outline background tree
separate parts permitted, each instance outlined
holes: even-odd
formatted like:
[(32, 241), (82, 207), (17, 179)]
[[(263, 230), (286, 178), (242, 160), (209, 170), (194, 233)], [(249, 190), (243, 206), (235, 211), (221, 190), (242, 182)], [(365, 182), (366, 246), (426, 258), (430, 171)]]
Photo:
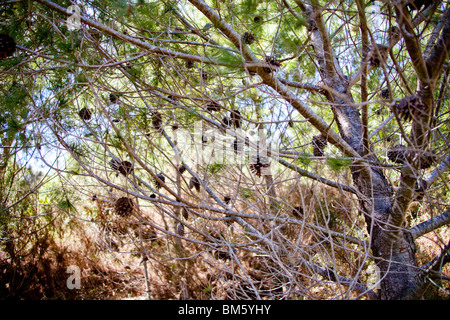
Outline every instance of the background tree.
[[(447, 171), (450, 161), (448, 138), (448, 63), (450, 44), (450, 14), (448, 1), (205, 1), (86, 1), (81, 3), (40, 1), (4, 1), (2, 17), (0, 47), (4, 93), (25, 87), (26, 100), (15, 99), (19, 108), (6, 109), (5, 118), (23, 107), (22, 126), (44, 161), (62, 180), (64, 188), (91, 201), (91, 207), (70, 216), (83, 220), (88, 216), (98, 227), (101, 247), (116, 253), (127, 252), (141, 259), (149, 297), (216, 298), (326, 298), (415, 299), (423, 297), (431, 285), (449, 294), (445, 265), (449, 258)], [(415, 248), (429, 234), (441, 250), (425, 260)], [(375, 270), (376, 284), (367, 285), (371, 270)], [(222, 150), (217, 150), (218, 139), (227, 133)]]

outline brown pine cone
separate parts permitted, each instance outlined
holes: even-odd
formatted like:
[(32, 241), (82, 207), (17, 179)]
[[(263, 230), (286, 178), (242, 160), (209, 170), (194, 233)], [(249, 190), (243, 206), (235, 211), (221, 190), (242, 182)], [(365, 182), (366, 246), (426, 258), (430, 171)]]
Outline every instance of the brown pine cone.
[(221, 110), (221, 106), (217, 103), (213, 101), (213, 102), (208, 103), (206, 106), (206, 110), (212, 112), (216, 112)]
[(372, 65), (377, 67), (380, 66), (381, 61), (386, 61), (387, 57), (389, 53), (389, 47), (380, 44), (376, 44), (377, 49), (372, 49), (369, 54), (369, 63)]
[(184, 236), (185, 234), (185, 232), (184, 225), (180, 223), (178, 223), (177, 226), (177, 234), (181, 236)]
[(200, 190), (200, 184), (199, 180), (195, 177), (191, 177), (189, 185), (189, 189), (195, 188), (198, 193)]
[(117, 94), (113, 93), (110, 93), (109, 98), (111, 103), (116, 103), (118, 99), (118, 98)]
[(195, 62), (191, 60), (186, 60), (185, 65), (186, 68), (189, 69), (193, 68), (195, 64)]
[(396, 110), (399, 115), (403, 120), (408, 121), (412, 120), (413, 116), (416, 116), (420, 114), (425, 108), (425, 106), (422, 101), (418, 96), (414, 94), (414, 95), (407, 97), (404, 98), (398, 102), (395, 106)]
[[(165, 178), (163, 174), (164, 173), (161, 173), (156, 175), (164, 184), (165, 182)], [(154, 180), (155, 187), (158, 191), (162, 186), (155, 178)]]
[(109, 162), (110, 167), (115, 171), (120, 173), (125, 176), (129, 175), (127, 174), (132, 174), (134, 170), (133, 165), (131, 162), (127, 161), (120, 161), (113, 159)]
[(78, 114), (80, 117), (82, 119), (87, 121), (91, 119), (91, 112), (85, 107), (81, 109), (78, 113)]
[(401, 145), (396, 145), (388, 151), (387, 155), (390, 161), (395, 162), (393, 163), (403, 164), (407, 163), (407, 149), (405, 146)]
[(324, 148), (325, 148), (327, 144), (327, 140), (325, 136), (322, 134), (318, 134), (320, 135), (313, 136), (312, 142), (313, 148), (313, 152), (314, 156), (324, 156)]
[(130, 198), (126, 197), (122, 197), (117, 200), (116, 200), (114, 208), (115, 213), (120, 216), (127, 216), (131, 214), (134, 206), (134, 204)]
[(242, 36), (242, 42), (243, 42), (248, 45), (251, 45), (256, 39), (254, 35), (250, 32), (244, 32)]
[(385, 99), (389, 99), (390, 95), (389, 89), (387, 88), (383, 89), (382, 89), (380, 93), (381, 98)]
[(255, 16), (253, 20), (254, 23), (258, 24), (262, 22), (263, 20), (264, 19), (260, 16)]
[(180, 165), (177, 170), (178, 170), (179, 173), (182, 174), (186, 171), (186, 167), (184, 165)]
[(233, 125), (237, 128), (240, 128), (241, 124), (241, 114), (238, 110), (234, 110), (230, 112), (230, 120)]
[(16, 48), (16, 44), (13, 38), (8, 35), (4, 34), (0, 34), (0, 60), (6, 58), (10, 56), (15, 52)]
[[(275, 67), (274, 69), (279, 69), (277, 68), (281, 67), (281, 62), (277, 59), (274, 57), (270, 56), (265, 58), (265, 62), (271, 65), (271, 66)], [(269, 73), (273, 71), (272, 69), (274, 68), (265, 67), (264, 70)]]
[(426, 151), (417, 151), (418, 155), (419, 154), (418, 158), (416, 154), (416, 157), (418, 162), (417, 164), (419, 169), (427, 169), (429, 168), (436, 162), (437, 158), (435, 154), (433, 152), (425, 150)]
[(162, 121), (162, 115), (158, 112), (154, 112), (152, 118), (152, 124), (155, 129), (160, 130), (162, 129), (162, 125), (161, 127)]
[(270, 165), (267, 161), (267, 159), (265, 159), (258, 154), (256, 157), (255, 161), (252, 162), (255, 162), (250, 164), (250, 168), (251, 172), (255, 174), (256, 176), (261, 177), (262, 172), (262, 168), (265, 168), (270, 166)]
[(186, 208), (183, 208), (182, 210), (182, 214), (185, 220), (188, 220), (189, 216), (188, 212)]
[(425, 150), (426, 151), (420, 150), (416, 150), (406, 147), (402, 145), (397, 145), (388, 151), (388, 157), (390, 161), (401, 164), (406, 164), (412, 161), (416, 164), (419, 169), (426, 169), (432, 166), (436, 161), (436, 157), (433, 152)]

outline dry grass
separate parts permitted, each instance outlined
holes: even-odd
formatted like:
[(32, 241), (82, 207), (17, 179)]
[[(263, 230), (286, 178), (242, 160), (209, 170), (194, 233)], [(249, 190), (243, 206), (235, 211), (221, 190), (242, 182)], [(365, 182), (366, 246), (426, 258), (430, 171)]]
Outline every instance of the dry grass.
[[(48, 233), (38, 238), (34, 248), (27, 248), (28, 255), (19, 262), (12, 263), (4, 254), (0, 258), (1, 264), (0, 295), (4, 298), (37, 299), (194, 299), (202, 300), (217, 299), (366, 299), (344, 284), (331, 281), (316, 273), (310, 263), (333, 270), (341, 276), (363, 284), (368, 280), (367, 268), (374, 264), (369, 254), (355, 244), (331, 236), (326, 232), (340, 232), (355, 236), (364, 234), (366, 227), (363, 219), (357, 214), (354, 198), (344, 196), (332, 188), (292, 183), (279, 188), (280, 193), (290, 195), (285, 199), (279, 199), (278, 216), (296, 218), (299, 223), (276, 223), (262, 219), (248, 219), (269, 241), (264, 243), (253, 237), (240, 225), (219, 220), (220, 214), (204, 211), (199, 213), (189, 209), (189, 216), (187, 220), (180, 215), (178, 222), (160, 207), (147, 205), (141, 201), (137, 210), (130, 217), (118, 217), (112, 210), (114, 199), (98, 197), (95, 201), (86, 201), (72, 217), (70, 227), (57, 236)], [(439, 253), (444, 241), (448, 241), (449, 231), (447, 227), (417, 240), (417, 256), (420, 264), (426, 263)], [(270, 210), (270, 206), (260, 201), (257, 206), (249, 207), (249, 199), (238, 198), (233, 204), (238, 212), (257, 214)], [(69, 290), (65, 284), (69, 275), (65, 272), (70, 265), (77, 265), (81, 271), (81, 289)], [(427, 297), (433, 299), (447, 297), (445, 292), (433, 286)], [(180, 222), (186, 225), (183, 238), (177, 236), (175, 225)], [(292, 214), (292, 207), (301, 206), (304, 212), (298, 218)], [(426, 211), (410, 223), (414, 224), (427, 219)], [(281, 245), (286, 253), (270, 247), (266, 243)], [(443, 271), (444, 276), (449, 276), (448, 265)], [(258, 198), (260, 194), (254, 193), (252, 198)], [(445, 281), (440, 285), (449, 287)], [(315, 226), (324, 228), (320, 232)]]

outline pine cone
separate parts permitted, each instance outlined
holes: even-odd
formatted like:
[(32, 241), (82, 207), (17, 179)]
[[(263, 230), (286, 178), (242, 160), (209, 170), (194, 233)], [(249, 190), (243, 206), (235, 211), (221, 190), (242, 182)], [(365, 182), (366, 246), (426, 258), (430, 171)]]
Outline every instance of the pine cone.
[(230, 126), (231, 122), (230, 118), (228, 117), (224, 117), (222, 120), (222, 122), (224, 126)]
[(230, 120), (233, 125), (237, 128), (240, 128), (241, 124), (241, 114), (238, 110), (234, 110), (230, 112)]
[(199, 180), (195, 177), (191, 177), (189, 185), (189, 189), (192, 189), (194, 187), (198, 193), (200, 190), (200, 184)]
[[(277, 59), (274, 57), (270, 56), (265, 58), (265, 62), (275, 67), (275, 69), (281, 67), (281, 62)], [(264, 70), (269, 73), (272, 72), (272, 68), (266, 67), (265, 66)]]
[(80, 117), (82, 119), (87, 121), (91, 119), (91, 112), (85, 107), (81, 109), (78, 113), (78, 114)]
[(193, 68), (195, 64), (195, 62), (191, 60), (186, 60), (185, 65), (186, 68), (189, 69)]
[(384, 88), (386, 89), (381, 90), (380, 94), (381, 98), (385, 99), (389, 99), (390, 97), (390, 93), (388, 88)]
[(244, 32), (244, 34), (242, 36), (242, 42), (243, 42), (248, 45), (251, 45), (256, 39), (254, 35), (250, 32)]
[(251, 172), (255, 174), (256, 176), (261, 177), (262, 172), (262, 168), (265, 168), (270, 166), (266, 159), (262, 159), (262, 157), (258, 154), (254, 162), (250, 164), (250, 168)]
[(112, 169), (120, 173), (125, 176), (134, 172), (133, 164), (131, 162), (127, 161), (123, 161), (121, 162), (117, 160), (114, 159), (109, 162), (109, 163)]
[(134, 204), (130, 198), (126, 197), (120, 197), (115, 203), (114, 209), (116, 214), (120, 216), (127, 216), (131, 214), (134, 206)]
[(420, 114), (425, 107), (425, 106), (422, 101), (418, 96), (414, 94), (414, 95), (407, 97), (403, 98), (400, 102), (397, 103), (395, 107), (397, 112), (402, 119), (406, 121), (408, 121), (412, 120), (413, 116), (416, 116)]
[(177, 170), (178, 170), (179, 173), (182, 174), (186, 171), (186, 167), (184, 165), (180, 165)]
[(203, 81), (207, 81), (208, 79), (208, 72), (207, 72), (203, 70), (201, 70), (200, 75)]
[(402, 145), (397, 145), (388, 151), (388, 156), (389, 160), (395, 163), (404, 164), (410, 163), (410, 161), (414, 161), (417, 165), (418, 169), (426, 169), (432, 166), (436, 160), (436, 156), (432, 152), (425, 150), (426, 151), (420, 150), (416, 150), (406, 147)]
[(369, 63), (372, 65), (377, 67), (380, 66), (381, 61), (386, 61), (389, 51), (389, 47), (380, 44), (376, 44), (376, 49), (372, 49), (370, 53), (369, 54)]
[(177, 229), (177, 234), (180, 236), (184, 236), (185, 234), (185, 232), (184, 225), (180, 223), (178, 223), (177, 226), (176, 231)]
[(405, 146), (401, 145), (397, 145), (395, 146), (389, 150), (387, 155), (390, 161), (396, 163), (400, 164), (404, 164), (407, 163), (407, 150)]
[(213, 102), (208, 103), (206, 106), (206, 110), (211, 112), (215, 112), (216, 110), (216, 112), (221, 110), (221, 106), (217, 103), (213, 101)]
[[(228, 252), (224, 250), (216, 250), (214, 253), (215, 260), (216, 259), (227, 260), (231, 260), (232, 258), (231, 254)], [(237, 251), (235, 248), (232, 248), (232, 249), (235, 255)]]
[(162, 124), (162, 115), (158, 112), (154, 112), (152, 118), (152, 124), (155, 129), (160, 130), (162, 129), (161, 122)]
[(419, 151), (416, 153), (420, 153), (418, 158), (416, 154), (416, 156), (418, 159), (418, 164), (417, 164), (419, 169), (427, 169), (429, 168), (436, 162), (437, 158), (433, 152), (425, 150), (427, 151)]
[(16, 48), (16, 44), (13, 38), (8, 35), (4, 34), (0, 34), (0, 60), (4, 59), (10, 56), (15, 52)]
[(114, 93), (110, 93), (109, 98), (111, 103), (116, 103), (118, 99), (118, 96)]
[(188, 220), (189, 216), (188, 212), (186, 208), (183, 208), (182, 210), (182, 214), (185, 220)]
[(312, 142), (313, 148), (313, 152), (314, 156), (324, 156), (324, 148), (325, 148), (327, 144), (327, 140), (325, 136), (322, 134), (318, 134), (320, 135), (313, 136)]
[[(165, 182), (165, 178), (163, 174), (164, 173), (161, 173), (156, 175), (164, 184)], [(158, 191), (162, 186), (155, 178), (154, 180), (155, 187)]]
[(301, 218), (303, 215), (303, 208), (299, 206), (295, 207), (294, 207), (292, 211), (292, 215), (294, 215), (296, 217)]

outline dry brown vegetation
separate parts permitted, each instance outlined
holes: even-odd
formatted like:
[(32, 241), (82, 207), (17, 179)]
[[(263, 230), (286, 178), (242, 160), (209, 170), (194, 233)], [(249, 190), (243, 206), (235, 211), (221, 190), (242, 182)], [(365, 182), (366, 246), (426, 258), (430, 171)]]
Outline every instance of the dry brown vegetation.
[[(9, 259), (4, 251), (1, 256), (0, 297), (8, 299), (182, 299), (291, 299), (368, 298), (348, 288), (348, 284), (333, 281), (322, 275), (309, 263), (333, 265), (328, 271), (365, 284), (370, 275), (365, 272), (374, 263), (368, 252), (360, 249), (356, 244), (334, 238), (326, 232), (365, 233), (366, 226), (356, 209), (355, 197), (343, 197), (333, 188), (314, 183), (309, 185), (296, 182), (286, 183), (277, 190), (289, 195), (280, 206), (279, 217), (297, 219), (298, 223), (276, 223), (255, 219), (248, 220), (266, 235), (273, 245), (282, 245), (289, 255), (279, 251), (272, 251), (254, 241), (239, 224), (212, 219), (220, 215), (206, 212), (199, 214), (192, 210), (178, 222), (186, 223), (183, 236), (177, 233), (172, 219), (155, 206), (141, 203), (134, 208), (134, 214), (127, 217), (117, 215), (114, 211), (115, 197), (87, 197), (70, 214), (57, 209), (47, 226), (38, 219), (31, 221), (23, 220), (13, 242), (16, 259)], [(449, 228), (446, 227), (417, 241), (417, 258), (421, 264), (429, 261), (441, 251), (440, 247), (449, 237)], [(66, 284), (69, 275), (66, 271), (69, 265), (77, 265), (81, 271), (81, 288), (69, 290)], [(429, 218), (428, 209), (415, 202), (410, 206), (411, 216), (409, 223), (416, 224)], [(252, 214), (268, 208), (252, 208), (248, 206), (249, 199), (239, 199), (231, 204), (240, 212)], [(433, 299), (446, 297), (446, 293), (436, 287), (429, 290), (427, 297)], [(443, 276), (449, 276), (448, 266), (443, 269)], [(294, 205), (303, 209), (294, 213)], [(261, 196), (256, 193), (250, 197)], [(318, 230), (317, 225), (325, 229)]]

